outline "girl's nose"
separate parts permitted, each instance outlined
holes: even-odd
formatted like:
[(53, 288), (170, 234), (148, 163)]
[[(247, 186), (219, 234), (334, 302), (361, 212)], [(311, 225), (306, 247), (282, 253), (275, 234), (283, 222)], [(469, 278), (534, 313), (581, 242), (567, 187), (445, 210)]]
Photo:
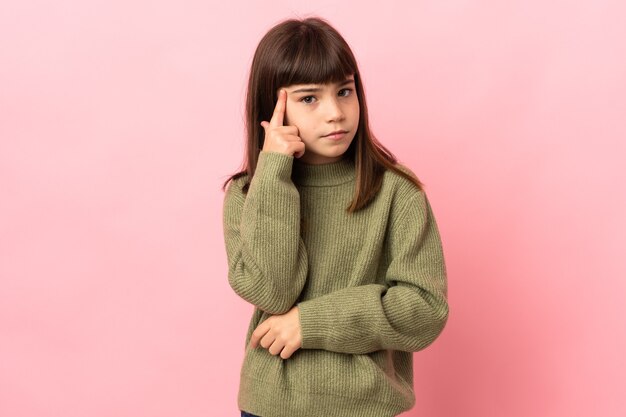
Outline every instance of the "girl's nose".
[(339, 105), (337, 98), (329, 100), (328, 107), (328, 112), (327, 117), (329, 122), (338, 120), (342, 120), (344, 118), (344, 114), (340, 104)]

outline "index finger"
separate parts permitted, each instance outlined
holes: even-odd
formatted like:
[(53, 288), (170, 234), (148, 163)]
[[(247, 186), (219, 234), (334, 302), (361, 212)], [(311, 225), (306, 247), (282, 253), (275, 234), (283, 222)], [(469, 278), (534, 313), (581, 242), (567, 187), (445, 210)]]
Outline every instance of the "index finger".
[(265, 320), (265, 321), (258, 325), (256, 329), (252, 332), (251, 337), (249, 342), (249, 346), (252, 348), (256, 348), (258, 345), (261, 338), (269, 331), (270, 327), (267, 322), (267, 320)]
[(285, 109), (286, 105), (287, 91), (281, 88), (279, 92), (278, 100), (275, 107), (272, 117), (269, 124), (275, 127), (278, 126), (283, 126)]

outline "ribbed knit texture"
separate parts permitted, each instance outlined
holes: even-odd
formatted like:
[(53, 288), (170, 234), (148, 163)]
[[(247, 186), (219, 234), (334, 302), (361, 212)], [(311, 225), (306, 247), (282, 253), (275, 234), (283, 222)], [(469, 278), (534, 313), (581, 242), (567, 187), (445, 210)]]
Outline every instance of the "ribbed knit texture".
[[(351, 215), (345, 210), (353, 197), (356, 174), (353, 162), (345, 159), (330, 164), (310, 165), (282, 153), (261, 151), (247, 196), (240, 190), (248, 176), (235, 179), (226, 190), (223, 215), (225, 243), (229, 267), (228, 282), (238, 295), (255, 306), (245, 340), (245, 354), (241, 370), (238, 403), (240, 409), (262, 417), (393, 417), (415, 406), (412, 353), (425, 348), (435, 340), (444, 328), (448, 315), (446, 270), (439, 231), (427, 196), (409, 181), (392, 171), (385, 171), (382, 190), (366, 208)], [(284, 314), (297, 304), (299, 309), (303, 345), (288, 360), (272, 354), (260, 345), (253, 349), (248, 347), (252, 331), (263, 321), (273, 315)]]

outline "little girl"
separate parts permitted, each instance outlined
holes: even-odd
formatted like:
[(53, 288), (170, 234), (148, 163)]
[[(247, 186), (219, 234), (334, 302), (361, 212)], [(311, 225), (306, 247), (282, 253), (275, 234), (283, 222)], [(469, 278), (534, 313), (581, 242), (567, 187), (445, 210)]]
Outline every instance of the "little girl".
[(363, 84), (354, 55), (343, 37), (322, 18), (311, 17), (301, 20), (285, 20), (271, 29), (260, 41), (251, 65), (246, 106), (247, 154), (245, 168), (226, 180), (223, 219), (229, 283), (236, 294), (255, 306), (247, 333), (237, 404), (243, 417), (393, 417), (415, 406), (412, 353), (428, 347), (441, 333), (448, 319), (446, 270), (438, 227), (422, 183), (379, 142), (370, 130)]

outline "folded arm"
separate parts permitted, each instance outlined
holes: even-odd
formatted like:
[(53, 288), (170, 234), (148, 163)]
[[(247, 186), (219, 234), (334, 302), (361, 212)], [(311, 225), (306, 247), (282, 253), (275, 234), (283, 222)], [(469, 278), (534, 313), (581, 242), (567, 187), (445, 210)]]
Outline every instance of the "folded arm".
[(225, 194), (223, 216), (224, 236), (228, 262), (228, 274), (229, 284), (238, 295), (262, 310), (272, 314), (283, 314), (293, 307), (305, 284), (308, 270), (308, 259), (306, 249), (300, 235), (300, 201), (299, 192), (291, 180), (293, 156), (275, 152), (262, 151), (259, 155), (257, 167), (246, 196), (239, 185), (231, 182)]
[(298, 303), (301, 324), (303, 349), (318, 349), (355, 354), (363, 354), (384, 349), (407, 351), (417, 351), (425, 348), (435, 340), (445, 327), (448, 315), (446, 270), (440, 237), (432, 210), (425, 193), (421, 191), (406, 202), (390, 222), (389, 249), (390, 263), (382, 284), (370, 284), (346, 288), (312, 299)]

